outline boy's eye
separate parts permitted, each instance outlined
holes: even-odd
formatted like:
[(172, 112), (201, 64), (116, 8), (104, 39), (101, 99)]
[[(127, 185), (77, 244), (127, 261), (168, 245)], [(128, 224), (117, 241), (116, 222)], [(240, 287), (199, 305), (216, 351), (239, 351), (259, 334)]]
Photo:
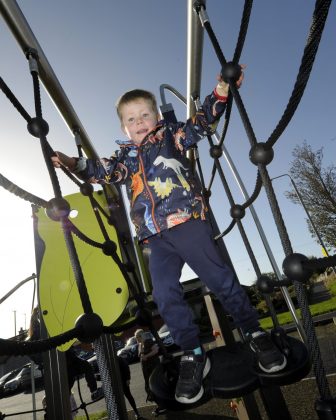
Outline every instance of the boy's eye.
[(143, 118), (148, 118), (149, 114), (150, 113), (144, 113), (143, 116)]
[(130, 119), (129, 117), (127, 121), (130, 123), (134, 122), (134, 118), (132, 117), (130, 117)]

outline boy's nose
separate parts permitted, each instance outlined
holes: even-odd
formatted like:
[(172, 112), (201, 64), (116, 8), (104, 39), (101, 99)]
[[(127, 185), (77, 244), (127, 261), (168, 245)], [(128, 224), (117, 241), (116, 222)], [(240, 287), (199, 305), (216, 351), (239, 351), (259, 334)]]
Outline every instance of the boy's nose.
[(143, 122), (143, 118), (141, 117), (142, 116), (138, 117), (136, 121), (137, 123), (138, 124), (139, 124)]

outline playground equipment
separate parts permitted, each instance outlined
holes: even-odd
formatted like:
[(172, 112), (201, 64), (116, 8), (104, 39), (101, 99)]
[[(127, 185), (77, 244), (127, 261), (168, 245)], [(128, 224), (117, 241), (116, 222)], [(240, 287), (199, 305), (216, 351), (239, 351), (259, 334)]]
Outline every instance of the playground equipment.
[[(15, 187), (15, 194), (29, 199), (35, 206), (45, 208), (55, 232), (51, 236), (51, 243), (59, 242), (62, 230), (73, 273), (65, 280), (63, 293), (55, 299), (64, 303), (50, 321), (53, 303), (46, 298), (53, 286), (47, 282), (53, 274), (50, 269), (51, 257), (44, 248), (50, 238), (40, 226), (47, 218), (41, 210), (36, 209), (36, 241), (41, 311), (48, 329), (49, 338), (22, 346), (1, 340), (0, 353), (27, 354), (39, 351), (49, 351), (45, 360), (47, 379), (46, 387), (48, 419), (68, 419), (69, 411), (61, 375), (50, 374), (61, 370), (63, 360), (54, 347), (66, 348), (71, 340), (93, 341), (104, 385), (109, 419), (125, 418), (125, 406), (123, 401), (113, 345), (108, 335), (141, 320), (147, 322), (152, 329), (151, 322), (142, 293), (138, 260), (128, 225), (123, 200), (115, 187), (104, 187), (102, 202), (87, 184), (77, 184), (94, 212), (100, 231), (99, 238), (95, 238), (96, 228), (83, 233), (79, 227), (82, 215), (88, 216), (89, 209), (80, 196), (63, 198), (56, 174), (49, 159), (53, 152), (47, 141), (48, 123), (43, 119), (39, 89), (39, 79), (43, 82), (74, 135), (80, 154), (82, 148), (88, 157), (97, 157), (84, 128), (75, 113), (44, 54), (16, 3), (1, 0), (0, 10), (28, 59), (34, 87), (35, 118), (28, 114), (2, 79), (0, 87), (27, 123), (30, 134), (40, 139), (41, 147), (53, 186), (55, 197), (47, 202)], [(265, 188), (286, 256), (282, 267), (287, 277), (285, 283), (279, 280), (277, 285), (284, 290), (289, 280), (293, 282), (303, 316), (303, 329), (293, 313), (306, 344), (284, 336), (278, 325), (275, 313), (267, 296), (274, 324), (274, 338), (288, 355), (290, 362), (286, 370), (278, 375), (264, 375), (254, 369), (253, 362), (243, 343), (234, 343), (211, 351), (214, 369), (209, 379), (205, 399), (215, 396), (224, 397), (245, 397), (249, 401), (251, 392), (258, 388), (262, 389), (265, 406), (272, 419), (291, 418), (278, 386), (297, 381), (308, 372), (311, 357), (316, 376), (320, 395), (315, 407), (320, 419), (335, 419), (335, 405), (326, 378), (302, 282), (306, 281), (314, 268), (335, 266), (335, 256), (310, 261), (303, 255), (293, 253), (266, 167), (274, 157), (273, 147), (292, 117), (301, 98), (310, 73), (331, 1), (317, 1), (310, 36), (304, 54), (294, 90), (279, 124), (266, 142), (258, 143), (235, 83), (238, 73), (238, 63), (247, 28), (252, 2), (246, 1), (236, 50), (232, 62), (228, 63), (222, 53), (206, 12), (205, 2), (189, 1), (189, 53), (190, 67), (187, 104), (190, 116), (196, 110), (199, 94), (203, 28), (207, 31), (221, 65), (223, 77), (229, 82), (231, 93), (226, 119), (228, 125), (233, 99), (242, 119), (251, 148), (250, 160), (257, 167), (255, 190), (243, 205), (235, 203), (220, 165), (226, 128), (217, 145), (209, 137), (210, 155), (214, 159), (213, 176), (219, 174), (231, 206), (232, 221), (226, 230), (216, 236), (225, 258), (229, 258), (221, 239), (237, 225), (262, 288), (267, 295), (274, 285), (267, 279), (263, 279), (252, 249), (242, 224), (245, 211), (258, 196), (262, 186)], [(119, 299), (114, 313), (99, 314), (99, 306), (94, 304), (96, 291), (90, 292), (90, 279), (93, 275), (81, 259), (88, 259), (88, 254), (82, 254), (79, 240), (103, 252), (104, 256), (114, 262), (112, 289), (108, 292)], [(159, 400), (173, 410), (185, 408), (174, 401), (172, 392), (177, 370), (176, 360), (170, 360), (163, 349), (164, 362), (152, 378), (153, 390)], [(140, 316), (121, 325), (115, 322), (126, 306), (129, 291), (140, 310)], [(65, 301), (70, 298), (76, 302), (74, 313), (68, 314)], [(202, 172), (196, 150), (189, 154), (197, 165), (202, 181)], [(78, 225), (70, 217), (72, 209), (79, 210)], [(203, 195), (208, 199), (211, 186), (205, 187), (203, 181)], [(237, 366), (238, 375), (233, 376), (229, 373), (232, 366)], [(2, 187), (11, 183), (2, 176)], [(80, 305), (85, 313), (78, 319)], [(223, 370), (228, 374), (221, 376), (215, 373)], [(118, 233), (108, 225), (118, 226)], [(100, 267), (107, 264), (100, 262), (101, 252), (98, 257)], [(65, 251), (59, 257), (66, 260)], [(61, 321), (60, 314), (67, 314)], [(85, 230), (89, 222), (85, 219)], [(105, 277), (105, 271), (98, 275)], [(160, 342), (154, 329), (153, 333)]]

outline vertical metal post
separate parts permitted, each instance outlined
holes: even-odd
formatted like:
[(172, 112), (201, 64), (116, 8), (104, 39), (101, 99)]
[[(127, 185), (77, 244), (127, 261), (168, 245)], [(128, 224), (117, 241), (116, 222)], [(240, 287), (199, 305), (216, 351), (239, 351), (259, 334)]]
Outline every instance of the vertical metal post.
[(33, 419), (34, 420), (36, 420), (36, 402), (35, 383), (35, 365), (34, 361), (31, 361), (31, 382), (32, 400)]
[(48, 352), (43, 354), (44, 378), (44, 382), (46, 398), (47, 420), (69, 420), (71, 416), (70, 398), (69, 391), (67, 373), (65, 355), (55, 349), (53, 349)]
[(16, 333), (17, 329), (16, 324), (16, 310), (13, 310), (14, 318), (14, 337), (16, 337)]

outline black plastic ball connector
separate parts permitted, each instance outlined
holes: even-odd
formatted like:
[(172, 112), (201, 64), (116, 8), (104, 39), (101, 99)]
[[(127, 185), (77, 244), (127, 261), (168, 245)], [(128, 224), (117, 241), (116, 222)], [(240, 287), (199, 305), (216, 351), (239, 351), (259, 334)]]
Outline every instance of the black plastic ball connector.
[(28, 132), (33, 136), (37, 138), (44, 137), (48, 134), (49, 130), (49, 126), (47, 122), (43, 119), (38, 117), (35, 117), (30, 120), (27, 125)]
[(150, 326), (152, 321), (152, 314), (150, 310), (146, 308), (141, 308), (143, 309), (139, 309), (135, 314), (135, 317), (138, 325), (141, 326)]
[(267, 276), (266, 275), (262, 275), (258, 277), (256, 284), (259, 291), (264, 294), (270, 294), (274, 291), (275, 283), (274, 281)]
[(226, 62), (222, 67), (221, 73), (221, 77), (224, 81), (224, 82), (228, 83), (230, 80), (235, 82), (238, 81), (241, 75), (241, 67), (239, 64), (231, 62)]
[(205, 199), (209, 199), (211, 196), (211, 191), (208, 189), (204, 188), (203, 190), (202, 188), (202, 195)]
[(312, 274), (312, 270), (304, 267), (304, 262), (309, 260), (305, 255), (297, 253), (293, 253), (286, 257), (283, 262), (283, 270), (287, 277), (292, 280), (304, 283), (308, 281)]
[(251, 148), (249, 155), (249, 157), (252, 163), (256, 165), (260, 164), (264, 164), (267, 165), (273, 160), (274, 154), (273, 148), (268, 145), (267, 143), (263, 142), (259, 142)]
[(234, 204), (231, 208), (230, 210), (230, 214), (233, 219), (238, 219), (238, 220), (242, 219), (245, 215), (245, 210), (243, 206), (238, 204)]
[(68, 217), (70, 213), (71, 209), (69, 203), (63, 198), (54, 198), (49, 201), (46, 209), (46, 213), (49, 218), (55, 221), (60, 221), (62, 217)]
[(103, 322), (99, 315), (92, 313), (87, 314), (83, 314), (78, 317), (75, 323), (75, 328), (79, 330), (77, 336), (78, 340), (84, 343), (91, 343), (102, 334), (103, 330)]
[(108, 256), (112, 256), (116, 253), (117, 249), (117, 247), (116, 243), (110, 240), (107, 240), (103, 245), (102, 249), (104, 254)]
[(94, 189), (92, 184), (88, 183), (84, 182), (86, 183), (81, 184), (80, 187), (80, 192), (85, 196), (89, 196), (93, 193)]
[(213, 158), (220, 158), (222, 155), (223, 151), (221, 147), (222, 146), (214, 145), (210, 147), (210, 156)]

